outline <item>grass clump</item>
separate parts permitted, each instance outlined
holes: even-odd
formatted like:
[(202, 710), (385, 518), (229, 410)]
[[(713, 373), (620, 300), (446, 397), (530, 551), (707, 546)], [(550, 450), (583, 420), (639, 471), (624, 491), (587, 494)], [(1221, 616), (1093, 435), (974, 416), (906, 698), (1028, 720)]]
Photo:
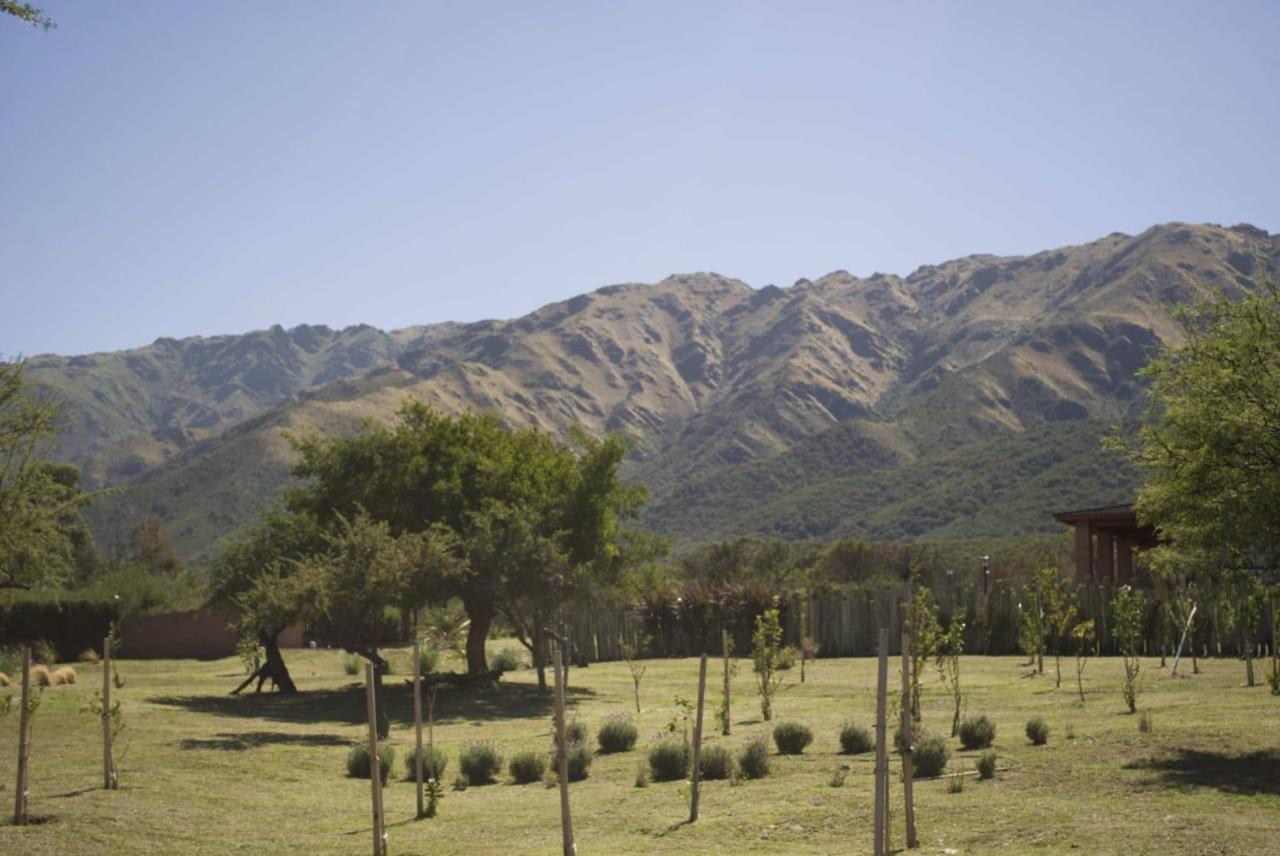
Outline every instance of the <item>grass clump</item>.
[(349, 676), (354, 676), (360, 673), (363, 658), (356, 654), (352, 653), (344, 653), (341, 658), (342, 666), (344, 673)]
[(46, 665), (54, 665), (59, 661), (58, 651), (55, 645), (48, 640), (42, 639), (31, 644), (32, 658), (34, 663)]
[(916, 743), (912, 754), (913, 774), (918, 777), (928, 778), (938, 776), (945, 768), (950, 756), (950, 751), (944, 739), (937, 736), (925, 738)]
[(100, 662), (100, 658), (96, 651), (91, 648), (86, 648), (78, 655), (77, 660), (80, 662), (95, 665)]
[(649, 786), (649, 766), (643, 762), (637, 763), (637, 769), (634, 786), (638, 788), (643, 788)]
[[(431, 645), (420, 645), (418, 654), (419, 660), (418, 666), (420, 674), (424, 676), (434, 673), (438, 668), (441, 657), (441, 653), (439, 649)], [(410, 654), (410, 672), (412, 669), (412, 654)]]
[(875, 741), (868, 729), (851, 723), (845, 723), (841, 729), (839, 738), (842, 754), (861, 754), (872, 751), (875, 747)]
[(503, 758), (494, 744), (488, 741), (477, 741), (465, 745), (460, 752), (458, 765), (461, 775), (469, 785), (480, 785), (493, 783), (503, 766)]
[[(587, 778), (594, 756), (590, 747), (583, 742), (570, 742), (566, 751), (566, 762), (568, 781), (573, 782), (581, 781)], [(555, 758), (557, 775), (559, 759)]]
[[(348, 777), (369, 779), (371, 766), (368, 747), (362, 743), (353, 746), (348, 754), (346, 764)], [(395, 758), (395, 749), (388, 744), (379, 744), (377, 750), (380, 779), (383, 784), (387, 783), (389, 774)]]
[(654, 781), (674, 781), (686, 778), (689, 774), (691, 763), (691, 749), (682, 739), (668, 737), (651, 744), (648, 753), (649, 768)]
[[(422, 751), (423, 765), (423, 781), (432, 779), (442, 781), (448, 762), (448, 755), (438, 747), (423, 747)], [(405, 765), (406, 779), (416, 781), (416, 771), (419, 751), (415, 748), (405, 756)]]
[(980, 779), (990, 779), (994, 777), (996, 771), (997, 761), (997, 754), (992, 750), (987, 750), (982, 753), (977, 760), (975, 765)]
[(34, 665), (30, 667), (30, 681), (33, 686), (40, 687), (47, 687), (52, 685), (52, 678), (49, 669), (43, 665)]
[(598, 730), (597, 741), (601, 754), (608, 754), (631, 751), (634, 747), (638, 736), (637, 728), (629, 718), (624, 716), (614, 716), (605, 721)]
[[(588, 737), (588, 730), (585, 724), (576, 720), (572, 720), (565, 724), (565, 732), (566, 742), (570, 745), (587, 743)], [(553, 721), (552, 737), (553, 747), (558, 744), (558, 734)]]
[(1150, 733), (1153, 729), (1153, 720), (1149, 709), (1143, 711), (1140, 715), (1138, 726), (1141, 733)]
[(778, 724), (773, 731), (773, 738), (780, 754), (797, 755), (802, 754), (805, 748), (813, 742), (813, 732), (806, 726), (797, 722), (784, 722)]
[(523, 658), (520, 652), (512, 646), (507, 646), (494, 654), (490, 659), (490, 668), (510, 672), (517, 671), (523, 667)]
[(770, 755), (767, 742), (764, 737), (760, 736), (753, 739), (743, 748), (738, 757), (738, 767), (743, 777), (750, 779), (762, 778), (768, 775), (770, 771)]
[(1027, 737), (1033, 745), (1041, 746), (1047, 743), (1050, 730), (1046, 721), (1040, 717), (1035, 717), (1028, 721), (1025, 729)]
[(727, 747), (720, 745), (713, 745), (702, 748), (699, 759), (700, 777), (705, 780), (725, 780), (731, 777), (734, 770), (734, 760), (731, 752)]
[(984, 715), (967, 718), (961, 723), (958, 731), (961, 744), (965, 749), (982, 749), (990, 747), (996, 735), (996, 726), (994, 722)]
[(952, 794), (962, 793), (964, 789), (964, 778), (961, 776), (955, 776), (948, 780), (948, 792)]
[(76, 681), (76, 672), (71, 666), (65, 666), (50, 671), (50, 678), (52, 685), (56, 686), (69, 685), (74, 685)]
[(546, 758), (542, 753), (531, 750), (525, 750), (514, 754), (510, 760), (508, 770), (512, 779), (515, 784), (527, 784), (540, 781), (546, 772)]

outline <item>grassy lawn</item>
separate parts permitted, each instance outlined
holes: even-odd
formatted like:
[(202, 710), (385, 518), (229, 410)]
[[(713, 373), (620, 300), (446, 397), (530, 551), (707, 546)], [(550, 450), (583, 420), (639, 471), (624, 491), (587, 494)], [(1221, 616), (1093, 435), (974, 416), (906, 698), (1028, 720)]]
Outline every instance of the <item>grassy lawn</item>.
[[(0, 852), (32, 854), (133, 853), (361, 853), (369, 850), (369, 782), (345, 778), (346, 749), (365, 734), (363, 690), (343, 673), (339, 651), (300, 651), (287, 655), (301, 694), (229, 697), (240, 671), (238, 661), (121, 661), (126, 722), (120, 791), (101, 791), (100, 725), (83, 707), (101, 681), (99, 667), (85, 666), (77, 686), (48, 688), (35, 722), (30, 810), (47, 821), (24, 829), (0, 825)], [(1171, 680), (1155, 661), (1144, 661), (1140, 708), (1149, 708), (1155, 728), (1140, 734), (1137, 717), (1122, 713), (1119, 660), (1095, 660), (1086, 671), (1086, 704), (1080, 705), (1069, 677), (1055, 690), (1052, 674), (1032, 676), (1020, 659), (967, 657), (962, 665), (969, 713), (994, 717), (1001, 765), (1022, 766), (985, 783), (968, 777), (961, 793), (949, 793), (946, 781), (925, 781), (915, 787), (922, 852), (1280, 853), (1280, 699), (1242, 685), (1244, 667), (1236, 661), (1204, 661), (1202, 675)], [(796, 719), (814, 728), (816, 740), (803, 757), (773, 757), (773, 776), (735, 786), (723, 781), (704, 784), (700, 822), (681, 826), (688, 810), (682, 782), (634, 787), (645, 744), (674, 714), (673, 696), (696, 696), (697, 661), (651, 661), (641, 687), (640, 744), (635, 752), (597, 757), (587, 780), (570, 787), (580, 853), (867, 852), (872, 832), (871, 756), (839, 756), (838, 730), (847, 718), (870, 727), (873, 718), (874, 660), (819, 660), (802, 686), (796, 669), (776, 702), (775, 721)], [(554, 787), (501, 784), (448, 792), (437, 819), (414, 822), (415, 796), (398, 756), (392, 784), (384, 791), (391, 853), (559, 853), (558, 795)], [(459, 745), (479, 737), (495, 741), (504, 753), (550, 745), (550, 700), (537, 694), (534, 673), (525, 669), (489, 693), (441, 692), (436, 739), (451, 755), (445, 782), (453, 782)], [(621, 662), (572, 670), (569, 691), (576, 717), (593, 729), (610, 713), (635, 713), (630, 674)], [(735, 679), (733, 736), (708, 738), (738, 747), (764, 730), (747, 660)], [(17, 714), (0, 723), (0, 809), (12, 813)], [(412, 743), (411, 697), (401, 678), (391, 678), (392, 741), (403, 753)], [(947, 733), (949, 703), (931, 669), (924, 700), (926, 729)], [(1022, 728), (1036, 714), (1053, 729), (1047, 747), (1029, 746)], [(706, 707), (709, 733), (721, 672), (713, 659)], [(902, 846), (901, 807), (895, 757), (893, 842)], [(972, 770), (975, 755), (953, 742), (952, 770)], [(851, 767), (843, 788), (829, 784), (841, 764)]]

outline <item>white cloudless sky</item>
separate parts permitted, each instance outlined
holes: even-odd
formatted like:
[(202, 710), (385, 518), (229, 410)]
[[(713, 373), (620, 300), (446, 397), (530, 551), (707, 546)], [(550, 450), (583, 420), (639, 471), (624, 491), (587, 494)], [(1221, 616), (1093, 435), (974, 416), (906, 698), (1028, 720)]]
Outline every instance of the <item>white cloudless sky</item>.
[(1024, 253), (1174, 221), (1238, 223), (1279, 231), (1280, 3), (757, 2), (115, 2), (39, 0), (58, 28), (46, 32), (0, 17), (0, 354), (84, 353), (146, 344), (157, 337), (240, 332), (280, 323), (373, 324), (387, 329), (437, 321), (508, 317), (605, 285), (709, 269), (762, 287), (837, 270), (899, 273), (973, 252)]

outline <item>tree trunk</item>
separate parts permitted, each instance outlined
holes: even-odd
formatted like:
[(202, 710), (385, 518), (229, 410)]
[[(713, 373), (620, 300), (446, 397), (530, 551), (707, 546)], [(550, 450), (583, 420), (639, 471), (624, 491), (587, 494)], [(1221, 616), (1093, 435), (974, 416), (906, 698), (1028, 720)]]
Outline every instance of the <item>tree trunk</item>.
[(493, 601), (489, 599), (480, 599), (464, 599), (464, 607), (470, 620), (466, 648), (468, 673), (474, 675), (482, 674), (488, 671), (485, 646), (495, 612)]
[(535, 625), (532, 632), (532, 656), (533, 664), (537, 672), (538, 685), (539, 691), (545, 693), (547, 689), (546, 674), (545, 637), (540, 620), (535, 619)]
[(269, 636), (263, 633), (262, 642), (266, 654), (263, 668), (268, 672), (278, 690), (284, 693), (296, 693), (297, 689), (284, 661), (279, 645), (278, 634)]
[(383, 677), (389, 670), (389, 663), (379, 655), (376, 649), (359, 652), (364, 655), (374, 666), (374, 691), (376, 710), (376, 727), (378, 741), (387, 740), (389, 733), (389, 717), (385, 700)]

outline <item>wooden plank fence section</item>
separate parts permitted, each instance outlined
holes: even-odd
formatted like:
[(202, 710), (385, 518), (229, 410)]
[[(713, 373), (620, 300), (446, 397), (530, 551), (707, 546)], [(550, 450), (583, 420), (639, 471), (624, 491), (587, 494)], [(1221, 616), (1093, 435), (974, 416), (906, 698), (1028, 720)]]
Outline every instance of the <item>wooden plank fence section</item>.
[[(737, 656), (749, 656), (754, 615), (740, 612), (725, 616), (707, 613), (686, 615), (674, 610), (654, 614), (642, 609), (584, 605), (567, 612), (568, 635), (575, 663), (623, 660), (620, 645), (624, 641), (647, 657), (696, 656), (703, 653), (722, 655), (724, 632), (730, 633)], [(891, 654), (898, 654), (903, 628), (900, 607), (905, 595), (905, 585), (872, 591), (861, 590), (788, 595), (780, 600), (785, 645), (800, 645), (801, 609), (808, 609), (809, 636), (820, 645), (819, 657), (875, 656), (879, 628), (889, 631)], [(1016, 587), (995, 583), (990, 590), (934, 591), (944, 625), (963, 607), (965, 614), (965, 653), (1000, 655), (1020, 654), (1017, 642), (1020, 593)], [(1115, 653), (1108, 608), (1114, 589), (1087, 585), (1078, 589), (1079, 621), (1094, 619), (1099, 647), (1104, 654)], [(1215, 616), (1207, 608), (1197, 621), (1196, 650), (1202, 657), (1237, 653), (1238, 634), (1218, 633)], [(1167, 640), (1169, 622), (1161, 623), (1154, 602), (1149, 606), (1144, 641), (1146, 655), (1157, 656), (1163, 647), (1170, 651), (1177, 640)], [(1267, 655), (1269, 634), (1262, 627), (1253, 636), (1260, 641), (1258, 656)], [(1064, 640), (1064, 653), (1073, 653), (1068, 640)]]

